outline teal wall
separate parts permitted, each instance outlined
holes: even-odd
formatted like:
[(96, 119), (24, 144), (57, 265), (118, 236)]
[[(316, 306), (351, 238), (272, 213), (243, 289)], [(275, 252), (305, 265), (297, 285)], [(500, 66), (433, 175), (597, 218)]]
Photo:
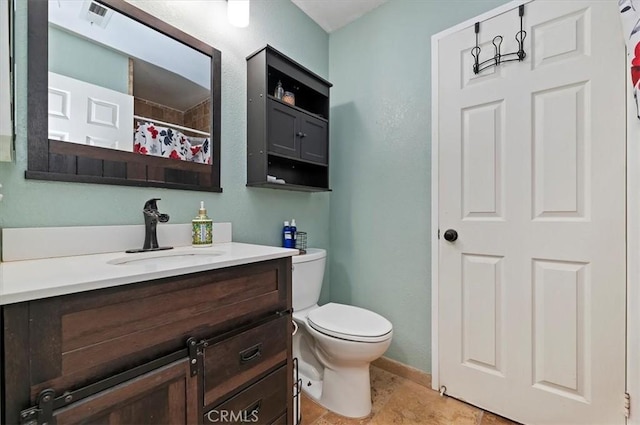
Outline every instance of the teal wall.
[[(11, 227), (130, 224), (142, 223), (141, 206), (149, 197), (161, 197), (160, 207), (171, 215), (174, 223), (187, 223), (197, 211), (198, 201), (202, 198), (215, 221), (232, 221), (235, 241), (279, 245), (282, 220), (296, 218), (299, 229), (309, 232), (309, 246), (329, 248), (330, 258), (321, 301), (343, 302), (370, 308), (389, 318), (394, 325), (394, 339), (387, 356), (429, 372), (431, 363), (430, 234), (430, 83), (430, 35), (506, 2), (502, 0), (392, 0), (329, 36), (288, 0), (260, 0), (251, 2), (251, 25), (245, 29), (231, 28), (226, 22), (226, 3), (221, 1), (138, 1), (134, 4), (222, 50), (222, 195), (171, 190), (30, 181), (23, 179), (26, 166), (26, 2), (18, 2), (16, 34), (17, 86), (17, 134), (15, 163), (0, 163), (0, 181), (4, 198), (0, 205), (0, 226)], [(331, 118), (331, 185), (334, 192), (313, 194), (246, 188), (246, 56), (268, 43), (333, 82)]]
[(391, 0), (349, 25), (331, 34), (329, 76), (333, 84), (331, 118), (331, 180), (333, 190), (330, 213), (331, 233), (331, 300), (369, 308), (387, 317), (394, 325), (393, 343), (385, 355), (425, 371), (431, 370), (430, 202), (431, 82), (431, 35), (502, 4), (504, 0), (453, 1), (449, 0)]
[(48, 56), (49, 71), (123, 93), (128, 93), (129, 69), (127, 56), (50, 25), (49, 30), (49, 50), (52, 54)]
[[(136, 5), (222, 50), (222, 166), (221, 181), (224, 192), (220, 194), (162, 189), (34, 181), (24, 179), (27, 157), (26, 139), (27, 121), (27, 82), (26, 78), (27, 30), (27, 1), (17, 1), (16, 32), (16, 100), (17, 106), (16, 129), (16, 159), (14, 163), (0, 163), (0, 181), (4, 198), (0, 204), (0, 227), (16, 227), (142, 224), (142, 205), (151, 197), (163, 198), (158, 204), (162, 211), (171, 214), (171, 223), (187, 223), (196, 215), (200, 200), (204, 200), (210, 216), (216, 221), (233, 222), (234, 240), (279, 246), (282, 221), (296, 218), (299, 229), (307, 231), (310, 246), (329, 247), (329, 193), (301, 193), (267, 189), (246, 189), (246, 56), (268, 43), (322, 76), (328, 77), (328, 35), (288, 0), (272, 0), (251, 2), (251, 25), (244, 29), (232, 28), (226, 21), (226, 1), (138, 1)], [(322, 300), (328, 300), (329, 285), (325, 284)]]

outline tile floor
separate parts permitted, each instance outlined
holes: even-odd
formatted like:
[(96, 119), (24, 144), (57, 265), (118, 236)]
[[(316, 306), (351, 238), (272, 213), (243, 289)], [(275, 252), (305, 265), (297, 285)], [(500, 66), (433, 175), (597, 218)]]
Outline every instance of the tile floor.
[(371, 416), (361, 419), (348, 419), (327, 411), (303, 394), (302, 403), (302, 425), (424, 425), (512, 425), (516, 423), (454, 399), (446, 397), (440, 397), (439, 393), (421, 385), (388, 372), (371, 365), (372, 396), (373, 406)]

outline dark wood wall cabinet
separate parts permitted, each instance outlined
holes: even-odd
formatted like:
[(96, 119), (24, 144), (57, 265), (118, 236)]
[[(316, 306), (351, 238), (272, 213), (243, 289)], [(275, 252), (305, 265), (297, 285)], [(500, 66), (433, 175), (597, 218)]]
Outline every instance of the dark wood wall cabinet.
[[(247, 58), (247, 140), (247, 186), (262, 187), (313, 192), (329, 190), (329, 92), (332, 84), (305, 68), (271, 47), (267, 46)], [(281, 99), (274, 96), (279, 82), (286, 92), (293, 93), (295, 100), (291, 103), (287, 102), (289, 95)], [(269, 180), (266, 176), (272, 176), (285, 181), (285, 183), (276, 183)]]
[(291, 257), (99, 290), (2, 306), (3, 394), (2, 424), (168, 424), (247, 423), (284, 425), (293, 423), (293, 365), (291, 354)]

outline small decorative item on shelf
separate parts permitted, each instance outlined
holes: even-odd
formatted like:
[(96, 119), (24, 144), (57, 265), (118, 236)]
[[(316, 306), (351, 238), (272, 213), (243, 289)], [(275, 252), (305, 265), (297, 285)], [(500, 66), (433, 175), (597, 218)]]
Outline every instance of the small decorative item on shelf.
[(299, 250), (301, 255), (302, 254), (306, 254), (307, 244), (307, 233), (302, 231), (299, 231), (295, 234), (297, 235), (295, 248)]
[(282, 101), (291, 105), (295, 105), (295, 97), (294, 93), (287, 91), (285, 91), (283, 97), (282, 96)]
[(281, 81), (278, 81), (278, 82), (275, 89), (274, 96), (276, 98), (281, 100), (283, 98), (284, 92), (284, 90)]

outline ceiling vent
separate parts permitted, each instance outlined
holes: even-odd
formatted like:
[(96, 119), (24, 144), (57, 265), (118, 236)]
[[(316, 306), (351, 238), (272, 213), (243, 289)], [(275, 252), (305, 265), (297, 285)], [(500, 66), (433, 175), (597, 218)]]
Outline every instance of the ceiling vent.
[(92, 2), (89, 7), (89, 12), (91, 12), (101, 17), (103, 17), (106, 15), (107, 11), (106, 7), (101, 6), (96, 3)]
[(81, 12), (81, 18), (82, 18), (92, 23), (91, 24), (105, 29), (110, 19), (114, 11), (97, 2), (92, 0), (85, 0), (82, 7)]

